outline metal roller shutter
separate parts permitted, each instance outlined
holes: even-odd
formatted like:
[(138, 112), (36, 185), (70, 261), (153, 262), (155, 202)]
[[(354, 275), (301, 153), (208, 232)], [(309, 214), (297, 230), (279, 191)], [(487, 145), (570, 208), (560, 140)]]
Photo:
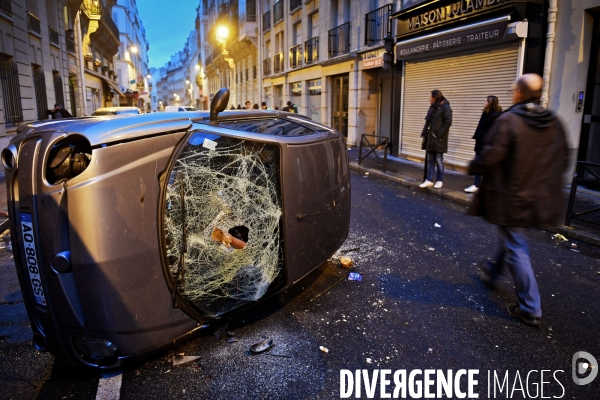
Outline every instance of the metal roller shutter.
[(467, 166), (474, 156), (474, 147), (475, 141), (471, 138), (475, 130), (482, 112), (483, 104), (487, 95), (494, 95), (498, 97), (501, 106), (505, 109), (510, 106), (512, 97), (508, 92), (517, 75), (518, 55), (518, 44), (475, 53), (418, 62), (406, 62), (401, 140), (401, 154), (423, 158), (425, 153), (421, 148), (421, 134), (429, 104), (430, 90), (439, 89), (448, 100), (453, 111), (453, 123), (450, 129), (448, 147), (448, 152), (444, 157), (446, 163), (461, 166)]

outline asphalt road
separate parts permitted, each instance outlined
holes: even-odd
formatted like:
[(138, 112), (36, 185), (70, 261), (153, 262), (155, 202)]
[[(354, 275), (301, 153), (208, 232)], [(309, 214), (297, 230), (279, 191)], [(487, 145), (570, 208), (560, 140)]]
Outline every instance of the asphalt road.
[[(556, 242), (547, 231), (531, 231), (531, 254), (541, 292), (544, 317), (540, 328), (527, 327), (506, 314), (505, 307), (516, 300), (511, 277), (503, 277), (498, 290), (490, 291), (479, 280), (476, 262), (493, 254), (497, 242), (496, 229), (480, 219), (465, 216), (465, 208), (448, 200), (386, 181), (352, 173), (352, 218), (350, 236), (340, 251), (354, 259), (355, 271), (362, 273), (362, 282), (344, 279), (348, 273), (334, 259), (318, 268), (293, 288), (267, 302), (232, 318), (226, 330), (235, 333), (237, 342), (228, 343), (226, 334), (215, 339), (212, 327), (185, 343), (118, 373), (110, 381), (96, 373), (66, 366), (48, 354), (37, 353), (26, 339), (5, 332), (0, 341), (0, 398), (29, 399), (159, 398), (164, 399), (324, 399), (340, 398), (340, 370), (366, 370), (369, 377), (381, 369), (414, 371), (419, 370), (478, 370), (474, 391), (481, 398), (533, 398), (600, 399), (600, 378), (582, 387), (573, 382), (571, 371), (573, 354), (584, 350), (600, 360), (600, 301), (600, 249), (579, 242)], [(27, 326), (18, 310), (19, 293), (8, 293), (0, 299), (0, 328)], [(275, 344), (266, 354), (249, 355), (250, 345), (268, 338)], [(116, 379), (120, 385), (105, 397), (99, 387)], [(494, 395), (494, 374), (507, 384)], [(2, 279), (9, 279), (10, 257), (2, 267)], [(174, 366), (181, 356), (199, 357), (182, 365)], [(365, 385), (361, 386), (361, 398), (367, 398)], [(460, 389), (466, 389), (466, 378), (462, 376)], [(379, 385), (373, 397), (381, 398)]]

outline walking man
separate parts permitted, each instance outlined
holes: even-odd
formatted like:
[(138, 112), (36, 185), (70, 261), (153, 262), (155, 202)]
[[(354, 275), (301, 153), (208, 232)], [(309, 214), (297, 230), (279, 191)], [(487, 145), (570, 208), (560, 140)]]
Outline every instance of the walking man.
[(539, 326), (542, 314), (539, 290), (531, 265), (527, 235), (528, 227), (546, 228), (558, 225), (561, 211), (562, 175), (567, 165), (567, 145), (563, 126), (554, 113), (541, 107), (540, 101), (543, 79), (537, 74), (524, 74), (511, 85), (513, 105), (497, 118), (486, 139), (482, 150), (470, 164), (469, 173), (484, 176), (471, 208), (471, 215), (479, 215), (498, 227), (500, 236), (499, 247), (494, 262), (489, 261), (483, 266), (484, 282), (492, 285), (507, 266), (515, 282), (518, 304), (510, 304), (507, 309), (510, 315), (531, 326)]
[[(426, 123), (421, 134), (422, 140), (422, 149), (426, 151), (426, 180), (418, 186), (422, 188), (434, 187), (434, 189), (440, 189), (443, 185), (444, 169), (443, 154), (447, 152), (449, 130), (452, 123), (452, 110), (447, 99), (445, 98), (440, 90), (433, 90), (429, 99), (430, 105), (425, 119)], [(437, 178), (435, 184), (433, 183), (434, 169), (437, 166)]]

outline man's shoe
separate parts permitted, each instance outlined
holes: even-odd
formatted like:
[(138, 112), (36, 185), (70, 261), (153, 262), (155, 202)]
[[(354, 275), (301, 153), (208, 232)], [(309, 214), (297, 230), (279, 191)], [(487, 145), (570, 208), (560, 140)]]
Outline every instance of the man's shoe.
[(474, 185), (471, 186), (463, 190), (466, 192), (469, 193), (476, 193), (478, 191), (478, 187)]
[(426, 188), (434, 186), (433, 182), (426, 180), (421, 184), (418, 186), (421, 188)]
[(530, 316), (523, 313), (518, 304), (509, 304), (507, 308), (507, 312), (512, 316), (520, 320), (527, 325), (535, 327), (539, 327), (541, 322), (541, 318), (535, 317)]
[(442, 188), (443, 184), (443, 182), (441, 181), (436, 181), (435, 186), (434, 184), (434, 189), (438, 189)]

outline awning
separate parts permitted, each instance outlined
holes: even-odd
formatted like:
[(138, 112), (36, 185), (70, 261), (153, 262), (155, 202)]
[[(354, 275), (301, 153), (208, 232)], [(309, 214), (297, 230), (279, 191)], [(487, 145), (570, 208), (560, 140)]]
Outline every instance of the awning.
[(454, 48), (456, 48), (452, 50), (456, 51), (469, 46), (486, 42), (508, 39), (508, 35), (512, 33), (507, 28), (510, 17), (510, 15), (500, 17), (447, 30), (438, 32), (408, 40), (398, 42), (396, 46), (396, 55), (397, 59), (405, 59), (407, 58)]
[(105, 76), (92, 70), (87, 69), (86, 68), (84, 72), (88, 74), (98, 78), (102, 80), (112, 88), (115, 92), (121, 96), (125, 97), (126, 96), (120, 89), (116, 83), (109, 79)]

